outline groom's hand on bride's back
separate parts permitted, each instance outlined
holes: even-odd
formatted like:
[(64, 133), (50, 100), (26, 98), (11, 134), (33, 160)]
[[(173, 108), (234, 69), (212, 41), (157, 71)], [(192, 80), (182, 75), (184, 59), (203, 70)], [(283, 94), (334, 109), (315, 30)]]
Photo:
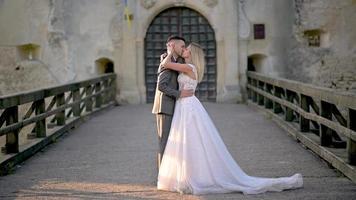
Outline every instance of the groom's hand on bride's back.
[(194, 90), (180, 90), (180, 98), (182, 98), (189, 97), (194, 95)]

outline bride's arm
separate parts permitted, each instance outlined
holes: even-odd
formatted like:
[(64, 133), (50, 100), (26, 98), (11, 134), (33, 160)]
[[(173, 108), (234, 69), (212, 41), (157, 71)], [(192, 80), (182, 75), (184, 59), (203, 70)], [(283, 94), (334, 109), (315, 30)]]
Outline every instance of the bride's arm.
[(165, 64), (164, 63), (163, 67), (169, 69), (171, 69), (176, 71), (183, 72), (189, 74), (193, 72), (192, 67), (191, 68), (188, 64), (184, 64), (176, 63), (169, 62)]
[(173, 63), (172, 61), (171, 63), (172, 53), (169, 53), (163, 60), (160, 65), (165, 68), (170, 69), (181, 72), (187, 73), (189, 74), (193, 72), (192, 67), (191, 67), (187, 64)]
[(173, 54), (172, 46), (168, 46), (168, 55), (161, 61), (160, 66), (162, 66), (162, 67), (176, 71), (183, 72), (189, 74), (194, 73), (191, 67), (187, 64), (174, 63), (172, 62), (171, 61)]

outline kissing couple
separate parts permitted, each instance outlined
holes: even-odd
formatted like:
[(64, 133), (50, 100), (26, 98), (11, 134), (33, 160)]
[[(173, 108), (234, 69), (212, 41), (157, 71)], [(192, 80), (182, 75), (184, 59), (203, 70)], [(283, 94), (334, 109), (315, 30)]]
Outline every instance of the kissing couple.
[(203, 78), (205, 67), (205, 60), (203, 48), (199, 44), (192, 42), (186, 47), (184, 38), (177, 36), (171, 36), (166, 41), (167, 52), (162, 54), (158, 72), (157, 84), (152, 112), (156, 115), (157, 125), (157, 131), (159, 140), (158, 165), (157, 189), (197, 195), (202, 194), (220, 193), (241, 192), (244, 194), (257, 194), (269, 191), (279, 191), (303, 187), (303, 180), (302, 175), (298, 173), (288, 177), (271, 178), (255, 177), (247, 175), (239, 166), (229, 152), (212, 120), (199, 100), (194, 94), (198, 84)]

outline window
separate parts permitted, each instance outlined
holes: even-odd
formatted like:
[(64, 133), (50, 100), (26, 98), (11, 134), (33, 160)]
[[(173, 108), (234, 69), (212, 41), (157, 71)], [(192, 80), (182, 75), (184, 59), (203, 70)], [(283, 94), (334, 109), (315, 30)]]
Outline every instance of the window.
[(304, 32), (304, 34), (307, 40), (308, 46), (313, 47), (320, 47), (321, 34), (320, 30), (308, 30)]
[(98, 74), (110, 73), (114, 73), (114, 64), (110, 59), (106, 58), (101, 58), (95, 61), (96, 69)]
[(265, 25), (263, 24), (254, 24), (254, 39), (265, 39)]
[(26, 60), (38, 60), (39, 58), (40, 50), (40, 46), (35, 44), (29, 43), (30, 44), (26, 44), (18, 46), (17, 47), (17, 58), (19, 61)]

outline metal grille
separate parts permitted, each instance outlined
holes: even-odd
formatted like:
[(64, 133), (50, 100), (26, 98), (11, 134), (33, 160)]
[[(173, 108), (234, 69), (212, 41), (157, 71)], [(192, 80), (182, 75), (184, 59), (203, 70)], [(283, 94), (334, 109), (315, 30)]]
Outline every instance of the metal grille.
[(204, 48), (206, 64), (203, 81), (197, 86), (196, 95), (201, 101), (209, 101), (216, 102), (216, 48), (215, 35), (213, 30), (206, 19), (196, 11), (183, 7), (174, 7), (166, 10), (160, 13), (151, 23), (147, 31), (145, 41), (145, 63), (146, 99), (149, 104), (153, 102), (155, 92), (157, 75), (157, 70), (159, 63), (159, 56), (166, 51), (165, 44), (167, 38), (171, 35), (178, 35), (182, 36), (187, 40), (186, 44), (193, 42), (199, 43)]
[(263, 24), (254, 24), (254, 39), (265, 39), (265, 25)]

